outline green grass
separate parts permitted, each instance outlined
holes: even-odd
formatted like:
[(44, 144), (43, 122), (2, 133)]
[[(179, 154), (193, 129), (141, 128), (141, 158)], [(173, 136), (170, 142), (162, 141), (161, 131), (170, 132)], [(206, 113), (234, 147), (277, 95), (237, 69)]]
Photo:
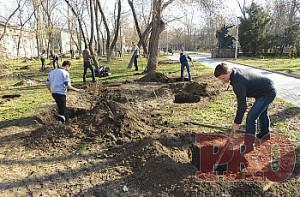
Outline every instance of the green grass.
[(240, 63), (253, 66), (255, 67), (262, 68), (272, 71), (275, 71), (295, 76), (300, 77), (300, 58), (264, 58), (250, 57), (252, 58), (246, 57), (241, 57), (236, 60), (231, 60), (236, 63)]

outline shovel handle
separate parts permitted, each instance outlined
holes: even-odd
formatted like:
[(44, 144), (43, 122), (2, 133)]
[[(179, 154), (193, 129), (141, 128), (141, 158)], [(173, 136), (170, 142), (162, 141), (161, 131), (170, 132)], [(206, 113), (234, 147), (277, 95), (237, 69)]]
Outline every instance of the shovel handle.
[[(231, 131), (231, 129), (230, 128), (218, 126), (209, 124), (200, 123), (195, 121), (189, 120), (185, 121), (182, 123), (189, 125), (196, 125), (209, 128), (218, 129), (225, 131)], [(236, 130), (236, 132), (241, 133), (245, 133), (245, 131), (243, 130)]]

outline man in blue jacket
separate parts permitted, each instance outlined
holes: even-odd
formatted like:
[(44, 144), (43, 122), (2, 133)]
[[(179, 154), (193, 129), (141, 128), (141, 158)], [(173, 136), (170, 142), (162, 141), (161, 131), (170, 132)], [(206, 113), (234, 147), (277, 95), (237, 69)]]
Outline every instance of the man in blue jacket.
[(191, 76), (191, 72), (190, 67), (188, 60), (192, 61), (191, 57), (182, 53), (180, 53), (180, 57), (181, 69), (181, 80), (184, 81), (184, 71), (185, 67), (187, 68), (188, 76), (188, 80), (190, 81), (192, 80)]
[[(215, 77), (222, 81), (224, 83), (230, 83), (232, 86), (237, 99), (237, 104), (238, 104), (235, 118), (231, 128), (233, 132), (239, 129), (241, 123), (245, 112), (247, 108), (247, 104), (246, 100), (248, 96), (256, 99), (248, 114), (246, 120), (246, 133), (244, 141), (246, 148), (245, 153), (252, 151), (254, 147), (253, 146), (255, 139), (255, 134), (258, 139), (270, 139), (269, 131), (270, 133), (270, 120), (268, 114), (268, 107), (273, 101), (276, 96), (276, 91), (274, 87), (273, 82), (268, 78), (256, 73), (247, 70), (235, 68), (229, 69), (225, 63), (220, 63), (215, 69), (214, 73)], [(258, 118), (260, 125), (260, 132), (256, 135), (256, 122)]]
[(85, 90), (76, 88), (71, 85), (71, 81), (69, 75), (69, 71), (71, 67), (71, 62), (69, 61), (64, 61), (61, 68), (57, 68), (51, 71), (48, 75), (47, 82), (47, 86), (48, 90), (52, 93), (52, 97), (53, 97), (57, 105), (58, 111), (58, 115), (57, 115), (59, 122), (60, 120), (63, 124), (66, 120), (66, 95), (67, 89), (68, 89), (79, 92), (85, 92), (83, 91)]

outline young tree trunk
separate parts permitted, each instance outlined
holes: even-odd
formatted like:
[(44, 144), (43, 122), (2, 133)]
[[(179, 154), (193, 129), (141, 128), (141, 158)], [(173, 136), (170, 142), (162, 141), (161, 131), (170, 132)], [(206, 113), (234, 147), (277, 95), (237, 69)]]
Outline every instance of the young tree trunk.
[(100, 58), (101, 54), (102, 56), (101, 51), (101, 40), (100, 33), (100, 29), (101, 21), (99, 25), (99, 20), (98, 7), (99, 6), (95, 5), (95, 19), (96, 27), (97, 43), (97, 54)]
[(106, 50), (107, 62), (110, 62), (111, 60), (111, 54), (109, 50), (110, 46), (110, 32), (108, 24), (104, 13), (100, 3), (100, 0), (95, 0), (97, 1), (97, 5), (101, 14), (101, 15), (104, 25), (106, 32), (106, 41), (105, 48)]
[(114, 34), (114, 37), (109, 49), (110, 50), (110, 54), (112, 54), (112, 52), (116, 45), (118, 39), (120, 27), (121, 10), (121, 0), (118, 0), (118, 9), (116, 23)]

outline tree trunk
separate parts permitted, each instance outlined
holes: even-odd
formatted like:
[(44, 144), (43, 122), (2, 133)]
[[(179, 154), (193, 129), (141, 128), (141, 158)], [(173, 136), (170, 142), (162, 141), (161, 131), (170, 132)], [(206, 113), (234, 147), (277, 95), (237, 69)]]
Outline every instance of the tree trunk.
[(101, 15), (104, 25), (106, 32), (106, 44), (105, 46), (106, 50), (107, 62), (110, 62), (111, 60), (111, 55), (109, 51), (110, 45), (110, 32), (109, 27), (107, 23), (107, 21), (102, 8), (100, 2), (100, 0), (96, 0), (97, 2), (98, 7), (101, 14)]
[(118, 39), (120, 26), (121, 10), (121, 0), (118, 0), (118, 11), (117, 16), (116, 25), (114, 33), (114, 37), (109, 49), (110, 50), (110, 54), (111, 56), (112, 52), (116, 45)]
[(101, 54), (102, 56), (101, 51), (101, 43), (100, 30), (100, 26), (101, 22), (99, 25), (99, 20), (98, 7), (99, 6), (95, 5), (95, 17), (96, 27), (97, 43), (97, 54), (100, 58)]
[(98, 62), (94, 52), (93, 42), (94, 36), (94, 0), (90, 0), (90, 7), (91, 21), (90, 19), (91, 25), (91, 33), (89, 43), (89, 48), (92, 60), (93, 60), (94, 66), (98, 67)]
[(153, 0), (153, 8), (152, 25), (152, 29), (149, 42), (149, 54), (147, 66), (145, 72), (149, 72), (157, 70), (156, 69), (158, 60), (157, 61), (158, 56), (158, 52), (159, 48), (158, 49), (159, 43), (159, 39), (160, 35), (163, 30), (165, 25), (161, 18), (162, 6), (162, 0)]
[(111, 61), (112, 52), (114, 48), (118, 38), (119, 26), (120, 26), (121, 8), (121, 0), (118, 0), (118, 13), (116, 22), (115, 33), (112, 43), (110, 43), (111, 36), (110, 33), (109, 27), (107, 23), (107, 21), (102, 8), (99, 0), (97, 0), (97, 4), (102, 17), (102, 18), (106, 32), (106, 46), (105, 44), (107, 58), (107, 62), (110, 63)]

